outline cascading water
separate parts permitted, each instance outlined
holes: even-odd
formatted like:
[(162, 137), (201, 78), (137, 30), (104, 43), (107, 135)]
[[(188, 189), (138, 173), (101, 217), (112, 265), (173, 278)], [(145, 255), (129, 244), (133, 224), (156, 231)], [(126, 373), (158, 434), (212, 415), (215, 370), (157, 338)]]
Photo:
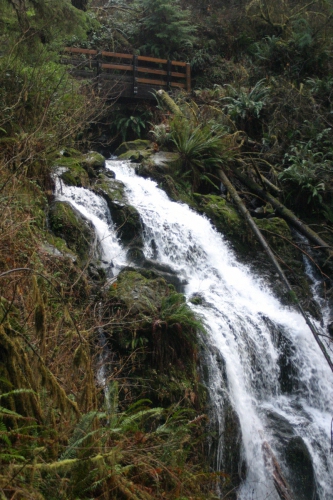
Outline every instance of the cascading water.
[[(205, 358), (208, 365), (209, 391), (218, 431), (215, 465), (218, 470), (224, 470), (225, 442), (224, 427), (227, 402), (237, 417), (242, 445), (239, 454), (245, 476), (237, 496), (242, 500), (278, 500), (279, 496), (273, 481), (274, 472), (271, 457), (276, 457), (284, 475), (293, 487), (295, 500), (330, 500), (333, 496), (333, 468), (330, 453), (330, 427), (332, 412), (333, 376), (303, 318), (296, 312), (280, 305), (258, 278), (253, 277), (247, 268), (239, 264), (221, 235), (214, 230), (207, 219), (197, 214), (184, 205), (170, 201), (165, 193), (159, 189), (153, 181), (136, 176), (133, 167), (124, 162), (108, 161), (107, 167), (116, 173), (116, 178), (124, 183), (129, 202), (139, 211), (144, 227), (144, 252), (146, 257), (171, 266), (187, 283), (185, 292), (188, 298), (194, 295), (200, 298), (200, 304), (191, 306), (203, 319), (207, 329)], [(59, 198), (71, 202), (94, 223), (102, 244), (104, 258), (120, 266), (125, 262), (124, 255), (115, 237), (108, 237), (112, 232), (104, 201), (84, 189), (65, 187)], [(295, 466), (295, 459), (300, 455), (307, 460), (306, 474)]]

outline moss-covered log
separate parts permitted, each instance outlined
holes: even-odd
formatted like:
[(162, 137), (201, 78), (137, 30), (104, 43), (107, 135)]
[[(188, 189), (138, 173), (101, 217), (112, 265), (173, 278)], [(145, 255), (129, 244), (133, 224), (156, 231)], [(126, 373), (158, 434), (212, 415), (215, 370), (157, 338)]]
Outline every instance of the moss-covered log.
[(278, 200), (267, 191), (263, 189), (256, 183), (240, 172), (239, 169), (232, 169), (237, 178), (253, 192), (271, 204), (276, 210), (278, 214), (292, 225), (296, 229), (318, 247), (327, 251), (330, 257), (333, 257), (333, 251), (326, 241), (325, 241), (314, 231), (297, 217), (292, 211), (287, 208)]

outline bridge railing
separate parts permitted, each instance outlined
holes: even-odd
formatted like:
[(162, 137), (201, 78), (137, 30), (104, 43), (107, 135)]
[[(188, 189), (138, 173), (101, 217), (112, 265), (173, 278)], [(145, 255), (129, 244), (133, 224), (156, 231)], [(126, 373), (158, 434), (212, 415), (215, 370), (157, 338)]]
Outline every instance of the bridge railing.
[(74, 75), (85, 78), (97, 78), (102, 81), (112, 80), (122, 84), (127, 93), (137, 97), (140, 94), (147, 94), (147, 89), (153, 90), (164, 88), (168, 89), (177, 88), (185, 89), (187, 91), (191, 91), (191, 80), (190, 65), (184, 62), (129, 54), (70, 47), (66, 47), (64, 56), (62, 62), (69, 64), (73, 67), (72, 72)]

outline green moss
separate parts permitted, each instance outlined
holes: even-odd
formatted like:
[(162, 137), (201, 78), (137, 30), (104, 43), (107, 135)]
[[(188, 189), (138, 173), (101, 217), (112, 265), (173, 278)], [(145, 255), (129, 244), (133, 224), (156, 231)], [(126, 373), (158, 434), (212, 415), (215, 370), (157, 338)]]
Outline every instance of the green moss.
[(93, 189), (97, 194), (101, 194), (106, 197), (111, 201), (115, 203), (123, 204), (125, 203), (124, 186), (122, 182), (115, 179), (111, 179), (103, 174), (99, 174), (99, 178), (95, 181)]
[(293, 258), (295, 253), (294, 249), (287, 240), (292, 240), (290, 229), (288, 225), (284, 219), (280, 219), (280, 217), (273, 217), (269, 219), (254, 219), (257, 225), (262, 232), (270, 246), (276, 251), (278, 251), (282, 258), (285, 259)]
[(137, 246), (142, 246), (142, 228), (140, 216), (136, 208), (128, 204), (127, 199), (124, 194), (124, 185), (117, 180), (108, 178), (107, 176), (102, 174), (99, 177), (94, 186), (94, 190), (105, 198), (111, 213), (112, 219), (118, 229), (118, 235), (124, 245), (134, 244)]
[(227, 237), (232, 238), (233, 243), (244, 243), (247, 236), (248, 230), (246, 225), (243, 219), (236, 209), (226, 199), (216, 195), (206, 195), (200, 197), (200, 208), (212, 221), (218, 230)]
[[(183, 295), (178, 293), (162, 278), (158, 277), (152, 272), (145, 272), (145, 276), (139, 272), (132, 269), (121, 271), (116, 282), (111, 286), (109, 291), (112, 313), (118, 317), (117, 326), (113, 327), (111, 336), (114, 350), (118, 350), (125, 356), (135, 351), (137, 364), (135, 374), (131, 373), (127, 375), (138, 384), (143, 393), (137, 393), (136, 397), (148, 397), (157, 403), (170, 404), (186, 399), (188, 405), (197, 404), (199, 400), (197, 385), (196, 353), (197, 349), (197, 331), (202, 326), (186, 303)], [(142, 379), (149, 380), (149, 384), (144, 383)]]
[[(51, 248), (53, 247), (64, 256), (71, 257), (69, 258), (75, 259), (76, 257), (75, 253), (68, 247), (66, 242), (63, 238), (55, 236), (54, 234), (50, 233), (46, 233), (45, 238), (47, 243)], [(54, 252), (49, 252), (52, 253)]]
[(152, 154), (152, 150), (129, 150), (119, 155), (119, 159), (129, 160), (135, 163), (138, 163), (146, 159), (150, 158)]
[(112, 287), (110, 289), (111, 296), (116, 297), (130, 310), (132, 314), (150, 315), (161, 306), (161, 302), (168, 290), (168, 286), (164, 279), (160, 278), (150, 279), (135, 271), (125, 271), (119, 274), (116, 288)]
[(81, 187), (85, 187), (89, 186), (89, 176), (86, 170), (82, 166), (81, 159), (82, 161), (82, 154), (78, 157), (63, 157), (57, 159), (55, 163), (57, 167), (65, 167), (66, 169), (59, 177), (68, 185)]
[(83, 156), (82, 163), (83, 167), (89, 170), (89, 168), (93, 169), (94, 170), (98, 170), (104, 168), (105, 168), (105, 157), (99, 153), (95, 152), (96, 151), (91, 151)]
[(90, 256), (95, 240), (95, 236), (94, 231), (91, 226), (85, 218), (67, 202), (55, 202), (50, 209), (50, 225), (52, 230), (57, 237), (63, 238), (66, 242), (68, 247), (77, 255), (79, 260), (81, 263), (86, 262)]
[(131, 150), (132, 151), (141, 151), (147, 149), (151, 147), (151, 142), (147, 140), (138, 139), (136, 140), (122, 143), (116, 150), (115, 153), (118, 156), (123, 154)]

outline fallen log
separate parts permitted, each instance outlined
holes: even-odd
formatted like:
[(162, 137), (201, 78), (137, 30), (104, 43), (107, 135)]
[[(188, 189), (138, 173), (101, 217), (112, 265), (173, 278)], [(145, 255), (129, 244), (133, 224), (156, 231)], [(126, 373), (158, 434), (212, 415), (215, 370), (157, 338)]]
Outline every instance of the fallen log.
[(175, 102), (168, 94), (167, 92), (162, 89), (156, 92), (156, 94), (160, 100), (161, 100), (163, 105), (172, 113), (179, 116), (183, 114), (179, 107)]
[(219, 178), (229, 191), (229, 193), (251, 229), (264, 249), (278, 273), (281, 279), (289, 293), (291, 298), (293, 298), (298, 309), (306, 322), (333, 373), (333, 363), (324, 345), (319, 336), (319, 334), (315, 326), (308, 317), (302, 306), (299, 302), (285, 274), (270, 247), (241, 199), (238, 194), (237, 191), (228, 178), (222, 169), (218, 169), (218, 174)]
[(283, 204), (267, 191), (261, 188), (257, 183), (250, 179), (242, 173), (241, 173), (239, 169), (233, 169), (233, 172), (240, 181), (250, 189), (250, 191), (256, 194), (271, 204), (275, 208), (277, 213), (288, 222), (302, 234), (318, 247), (327, 251), (330, 257), (333, 257), (333, 250), (328, 243), (321, 238), (318, 234), (305, 224), (290, 210), (286, 208)]
[(264, 441), (262, 445), (264, 456), (265, 464), (267, 468), (271, 471), (273, 479), (274, 484), (277, 492), (281, 500), (293, 500), (288, 483), (284, 477), (279, 464), (272, 450), (267, 441)]

